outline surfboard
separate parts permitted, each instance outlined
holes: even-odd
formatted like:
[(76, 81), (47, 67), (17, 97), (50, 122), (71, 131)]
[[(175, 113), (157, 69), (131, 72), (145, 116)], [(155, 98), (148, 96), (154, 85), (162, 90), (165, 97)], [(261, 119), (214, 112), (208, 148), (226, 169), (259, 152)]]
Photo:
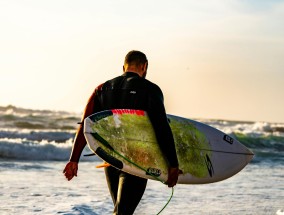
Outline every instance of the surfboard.
[[(87, 117), (84, 121), (84, 134), (90, 149), (105, 161), (111, 165), (121, 170), (140, 177), (157, 180), (166, 181), (167, 179), (168, 168), (167, 163), (158, 145), (153, 127), (146, 112), (141, 110), (119, 109), (113, 109), (100, 112)], [(167, 115), (168, 119), (174, 138), (179, 167), (182, 171), (178, 179), (178, 183), (185, 184), (201, 184), (217, 182), (228, 178), (234, 175), (240, 171), (250, 162), (254, 155), (252, 151), (230, 136), (208, 125), (192, 120), (172, 115)]]

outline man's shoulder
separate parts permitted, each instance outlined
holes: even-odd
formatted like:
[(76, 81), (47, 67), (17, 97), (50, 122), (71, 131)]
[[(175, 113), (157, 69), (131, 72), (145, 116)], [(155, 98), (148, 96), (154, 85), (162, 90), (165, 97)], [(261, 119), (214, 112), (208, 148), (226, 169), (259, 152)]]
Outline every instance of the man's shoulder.
[(120, 76), (115, 77), (106, 81), (102, 84), (102, 89), (110, 89), (112, 88), (124, 78), (120, 75)]
[(156, 84), (146, 79), (144, 79), (147, 85), (148, 85), (154, 90), (161, 91), (160, 87)]
[(95, 89), (95, 91), (102, 90), (102, 88), (104, 84), (103, 82), (102, 84), (98, 85)]
[(121, 76), (117, 76), (117, 77), (110, 79), (99, 85), (95, 88), (96, 91), (100, 91), (106, 88), (110, 88), (108, 87), (110, 86), (119, 79), (121, 79)]

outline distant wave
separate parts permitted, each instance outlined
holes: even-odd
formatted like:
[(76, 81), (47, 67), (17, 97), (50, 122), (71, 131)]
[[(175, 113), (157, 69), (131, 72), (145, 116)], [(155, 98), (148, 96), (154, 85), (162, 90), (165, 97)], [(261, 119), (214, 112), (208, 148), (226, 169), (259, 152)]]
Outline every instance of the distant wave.
[[(0, 107), (0, 158), (5, 159), (30, 160), (68, 160), (72, 146), (73, 139), (75, 135), (77, 124), (80, 120), (80, 115), (62, 111), (40, 110), (35, 110), (20, 108), (13, 106)], [(252, 122), (244, 122), (221, 120), (197, 120), (210, 125), (236, 138), (242, 143), (252, 150), (256, 155), (252, 162), (284, 162), (284, 123)], [(87, 146), (82, 154), (91, 153)], [(91, 158), (80, 157), (86, 160)]]
[(61, 111), (39, 110), (35, 110), (20, 108), (10, 105), (6, 107), (0, 107), (0, 127), (3, 128), (31, 129), (49, 129), (72, 130), (76, 129), (76, 125), (80, 120), (80, 116), (77, 114)]

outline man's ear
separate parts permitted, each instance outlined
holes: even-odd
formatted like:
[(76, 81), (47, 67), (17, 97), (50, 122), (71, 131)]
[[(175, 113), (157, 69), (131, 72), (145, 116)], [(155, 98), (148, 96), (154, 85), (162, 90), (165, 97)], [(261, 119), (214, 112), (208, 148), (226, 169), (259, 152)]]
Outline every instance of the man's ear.
[(145, 71), (146, 73), (148, 66), (148, 62), (146, 62), (143, 66), (143, 71)]
[(147, 72), (148, 71), (144, 71), (141, 77), (146, 78)]
[(125, 67), (123, 65), (123, 72), (125, 72)]

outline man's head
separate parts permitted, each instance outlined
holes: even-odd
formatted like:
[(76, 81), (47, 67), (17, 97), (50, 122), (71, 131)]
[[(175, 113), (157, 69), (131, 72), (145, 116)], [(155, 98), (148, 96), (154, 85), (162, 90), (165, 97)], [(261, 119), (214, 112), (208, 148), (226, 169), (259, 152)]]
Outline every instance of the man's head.
[(135, 50), (131, 51), (126, 55), (124, 63), (123, 70), (125, 72), (129, 71), (138, 73), (141, 77), (145, 77), (147, 72), (148, 65), (148, 61), (146, 55), (143, 53), (139, 51), (138, 51)]

